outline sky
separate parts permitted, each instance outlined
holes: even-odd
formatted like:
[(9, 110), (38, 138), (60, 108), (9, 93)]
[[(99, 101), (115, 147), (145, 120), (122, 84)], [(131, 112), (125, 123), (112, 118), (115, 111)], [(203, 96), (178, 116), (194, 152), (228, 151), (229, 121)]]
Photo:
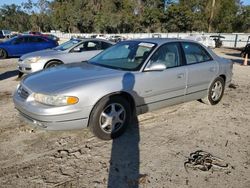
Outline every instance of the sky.
[[(23, 2), (27, 2), (24, 0), (0, 0), (0, 6), (4, 5), (2, 4), (8, 4), (6, 5), (13, 4), (18, 4), (19, 5)], [(250, 0), (242, 0), (243, 4), (246, 5), (250, 5)]]

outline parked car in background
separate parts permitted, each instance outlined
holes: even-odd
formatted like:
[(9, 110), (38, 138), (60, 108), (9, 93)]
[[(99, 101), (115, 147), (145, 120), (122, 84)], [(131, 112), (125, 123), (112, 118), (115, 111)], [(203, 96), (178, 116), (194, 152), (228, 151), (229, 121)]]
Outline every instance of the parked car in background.
[(56, 36), (52, 34), (46, 34), (36, 31), (26, 31), (28, 32), (24, 32), (23, 34), (27, 34), (41, 36), (46, 37), (50, 39), (52, 39), (56, 41), (57, 41), (61, 40)]
[(206, 36), (202, 35), (190, 35), (192, 36), (185, 37), (185, 39), (192, 40), (193, 40), (202, 44), (207, 47), (214, 48), (215, 48), (215, 41), (212, 39)]
[(9, 30), (0, 30), (0, 36), (1, 40), (3, 38), (10, 38), (11, 34), (11, 31)]
[(162, 35), (158, 33), (153, 33), (152, 36), (152, 38), (162, 38)]
[(107, 37), (105, 35), (101, 34), (93, 34), (95, 35), (91, 35), (90, 38), (103, 39), (107, 39)]
[(250, 43), (248, 44), (242, 49), (240, 54), (241, 56), (241, 57), (245, 58), (246, 54), (248, 54), (248, 58), (250, 58)]
[(59, 44), (55, 41), (41, 36), (27, 35), (21, 35), (12, 38), (4, 42), (0, 43), (0, 58), (15, 57), (19, 57), (25, 54), (32, 52), (55, 47)]
[(212, 105), (219, 103), (222, 98), (225, 86), (230, 84), (232, 77), (232, 69), (233, 65), (232, 61), (219, 57), (209, 49), (199, 43), (186, 40), (166, 39), (154, 38), (156, 39), (143, 39), (124, 41), (118, 43), (99, 54), (85, 63), (64, 65), (35, 73), (28, 76), (23, 79), (14, 94), (13, 98), (16, 108), (26, 120), (36, 126), (49, 130), (61, 130), (88, 127), (98, 137), (102, 139), (109, 139), (117, 137), (123, 133), (135, 114), (140, 114), (164, 107), (188, 101), (200, 99)]
[(52, 49), (35, 52), (27, 54), (21, 57), (18, 62), (18, 68), (20, 72), (25, 73), (30, 73), (47, 68), (52, 67), (63, 64), (71, 63), (75, 62), (86, 61), (93, 57), (102, 51), (115, 44), (109, 41), (100, 39), (72, 39)]
[(122, 41), (126, 40), (126, 38), (122, 36), (118, 35), (113, 35), (109, 37), (109, 40), (116, 43)]
[(212, 40), (216, 41), (215, 42), (215, 48), (219, 48), (223, 46), (223, 43), (221, 39), (225, 39), (225, 37), (220, 35), (213, 35), (209, 37), (213, 39)]

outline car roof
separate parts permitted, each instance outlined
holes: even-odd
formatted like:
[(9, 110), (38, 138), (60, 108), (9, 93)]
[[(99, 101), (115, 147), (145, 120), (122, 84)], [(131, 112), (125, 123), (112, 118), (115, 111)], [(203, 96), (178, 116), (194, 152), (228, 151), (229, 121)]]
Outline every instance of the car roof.
[(95, 38), (71, 38), (70, 40), (84, 41), (82, 42), (86, 41), (90, 41), (88, 40), (95, 41), (101, 41), (110, 43), (114, 44), (114, 43), (110, 41), (105, 39)]
[[(145, 38), (141, 39), (132, 39), (128, 41), (136, 41), (143, 42), (154, 43), (158, 45), (160, 45), (164, 44), (168, 42), (190, 42), (199, 44), (201, 44), (196, 41), (187, 39), (171, 38)], [(124, 40), (123, 42), (125, 42)]]
[(39, 37), (46, 38), (41, 35), (39, 35), (25, 34), (21, 34), (17, 36), (20, 37)]

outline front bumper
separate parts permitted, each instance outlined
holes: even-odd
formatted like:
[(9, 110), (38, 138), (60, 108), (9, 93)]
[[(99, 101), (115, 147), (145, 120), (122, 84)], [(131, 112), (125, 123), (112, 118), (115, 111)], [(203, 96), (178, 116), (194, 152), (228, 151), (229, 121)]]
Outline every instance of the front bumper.
[(27, 74), (31, 73), (36, 72), (43, 69), (45, 64), (45, 62), (30, 63), (26, 63), (24, 59), (24, 61), (20, 61), (19, 59), (18, 64), (18, 70), (23, 73)]
[(88, 118), (77, 119), (64, 121), (43, 121), (35, 119), (22, 112), (18, 109), (21, 119), (22, 119), (29, 124), (35, 127), (41, 128), (47, 130), (67, 130), (78, 129), (82, 128), (87, 127), (88, 123)]
[(48, 130), (67, 130), (78, 129), (83, 128), (88, 126), (88, 121), (92, 106), (81, 108), (80, 106), (74, 105), (57, 107), (44, 105), (28, 99), (30, 98), (25, 99), (16, 92), (15, 92), (13, 97), (13, 101), (15, 105), (15, 107), (19, 112), (22, 118), (23, 119), (30, 124), (36, 127), (39, 127)]

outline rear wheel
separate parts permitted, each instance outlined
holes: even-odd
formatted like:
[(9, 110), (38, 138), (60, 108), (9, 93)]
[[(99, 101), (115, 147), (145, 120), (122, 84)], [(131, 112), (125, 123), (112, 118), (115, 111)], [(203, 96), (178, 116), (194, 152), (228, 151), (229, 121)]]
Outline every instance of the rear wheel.
[(105, 140), (109, 140), (117, 137), (124, 133), (127, 127), (130, 122), (131, 116), (131, 111), (129, 103), (123, 98), (119, 96), (112, 96), (103, 99), (96, 105), (92, 111), (90, 118), (89, 125), (89, 127), (93, 134), (99, 138)]
[(4, 59), (8, 57), (6, 56), (8, 56), (6, 51), (4, 49), (0, 49), (0, 59)]
[(201, 99), (201, 101), (207, 104), (214, 105), (218, 104), (222, 98), (224, 93), (225, 86), (225, 82), (223, 78), (221, 77), (217, 77), (212, 83), (209, 88), (207, 97), (203, 99)]
[(48, 68), (55, 67), (62, 64), (61, 62), (57, 61), (52, 61), (48, 62), (45, 66), (45, 68)]

